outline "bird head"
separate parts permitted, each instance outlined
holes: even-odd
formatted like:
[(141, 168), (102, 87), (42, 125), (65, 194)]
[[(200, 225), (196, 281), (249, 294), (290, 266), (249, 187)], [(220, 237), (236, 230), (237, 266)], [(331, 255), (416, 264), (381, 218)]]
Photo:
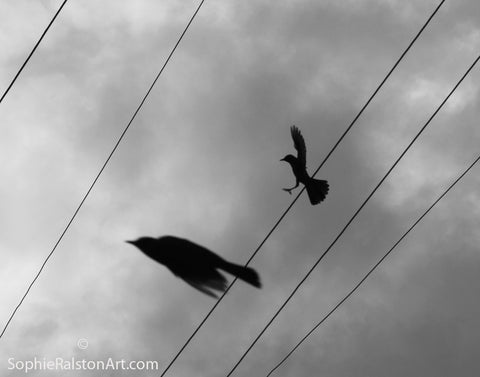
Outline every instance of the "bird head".
[(151, 237), (142, 237), (135, 240), (128, 240), (124, 242), (129, 243), (135, 246), (139, 249), (143, 251), (147, 251), (145, 250), (147, 249), (149, 244), (151, 243), (152, 239)]
[(296, 161), (296, 157), (290, 154), (287, 155), (279, 161), (285, 161), (291, 164), (292, 164)]
[(167, 264), (168, 260), (168, 254), (166, 257), (165, 251), (168, 251), (168, 238), (166, 242), (165, 239), (166, 237), (155, 238), (149, 237), (141, 237), (135, 240), (130, 240), (124, 241), (133, 245), (137, 248), (143, 253), (147, 256), (162, 264)]

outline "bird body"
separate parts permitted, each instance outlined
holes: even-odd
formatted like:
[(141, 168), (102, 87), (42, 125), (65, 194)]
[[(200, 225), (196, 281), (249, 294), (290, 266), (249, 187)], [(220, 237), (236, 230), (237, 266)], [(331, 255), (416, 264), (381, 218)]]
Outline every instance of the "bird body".
[(298, 181), (299, 182), (305, 185), (306, 183), (310, 178), (307, 172), (306, 168), (298, 158), (290, 154), (285, 157), (281, 160), (289, 163), (295, 176)]
[(203, 247), (188, 240), (172, 236), (165, 236), (157, 238), (147, 237), (142, 237), (134, 241), (125, 241), (134, 245), (149, 257), (168, 268), (174, 275), (182, 279), (195, 288), (213, 297), (218, 297), (212, 290), (217, 290), (223, 292), (227, 289), (227, 279), (217, 270), (223, 270), (252, 285), (259, 288), (261, 287), (260, 279), (256, 271), (251, 268), (238, 265), (227, 261), (208, 249)]
[(284, 190), (291, 194), (292, 190), (298, 187), (299, 183), (304, 184), (312, 206), (317, 204), (324, 200), (329, 190), (329, 183), (325, 180), (318, 180), (309, 176), (306, 166), (306, 148), (304, 139), (300, 131), (296, 126), (291, 126), (291, 134), (294, 142), (294, 146), (297, 151), (297, 157), (289, 154), (280, 161), (285, 161), (289, 163), (296, 179), (296, 185), (291, 188), (284, 188)]

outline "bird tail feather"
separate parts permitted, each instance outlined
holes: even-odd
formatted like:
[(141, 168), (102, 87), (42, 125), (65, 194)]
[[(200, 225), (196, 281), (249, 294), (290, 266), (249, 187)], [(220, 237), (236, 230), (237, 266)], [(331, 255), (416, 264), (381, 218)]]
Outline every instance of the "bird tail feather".
[(305, 186), (312, 206), (317, 204), (324, 200), (329, 190), (329, 183), (325, 180), (319, 180), (310, 178)]
[(258, 288), (262, 287), (261, 286), (260, 278), (258, 274), (255, 270), (251, 268), (238, 265), (228, 262), (226, 262), (221, 268), (227, 272), (244, 281)]

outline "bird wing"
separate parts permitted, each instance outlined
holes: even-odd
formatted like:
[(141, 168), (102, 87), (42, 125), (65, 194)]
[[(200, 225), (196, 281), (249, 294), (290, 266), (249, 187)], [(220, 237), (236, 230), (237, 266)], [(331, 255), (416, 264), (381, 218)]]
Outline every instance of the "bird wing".
[(188, 284), (202, 292), (213, 297), (218, 298), (214, 292), (215, 290), (223, 292), (227, 289), (227, 279), (220, 273), (214, 269), (209, 270), (202, 271), (198, 271), (197, 270), (198, 274), (193, 273), (193, 275), (191, 270), (185, 274), (176, 275), (184, 280)]
[(214, 298), (218, 298), (218, 295), (214, 293), (211, 289), (209, 289), (196, 281), (185, 279), (184, 279), (186, 283), (193, 287), (194, 288)]
[(197, 264), (206, 265), (211, 266), (212, 264), (216, 266), (224, 260), (222, 258), (210, 250), (200, 245), (186, 239), (174, 237), (171, 237), (172, 240), (170, 246), (176, 250), (182, 252), (175, 253), (176, 257), (180, 259), (179, 263), (185, 263), (190, 264), (193, 262)]
[(306, 147), (304, 139), (300, 131), (296, 126), (292, 126), (291, 129), (291, 133), (293, 140), (295, 149), (296, 149), (298, 153), (297, 157), (300, 162), (301, 162), (303, 166), (306, 166)]

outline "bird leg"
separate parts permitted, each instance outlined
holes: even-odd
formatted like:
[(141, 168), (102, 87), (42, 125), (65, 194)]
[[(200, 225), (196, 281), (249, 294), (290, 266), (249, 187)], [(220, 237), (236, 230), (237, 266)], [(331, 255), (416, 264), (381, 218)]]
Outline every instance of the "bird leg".
[(299, 186), (299, 182), (297, 179), (296, 184), (294, 187), (290, 188), (283, 188), (283, 190), (287, 192), (291, 195), (291, 191), (295, 189)]

